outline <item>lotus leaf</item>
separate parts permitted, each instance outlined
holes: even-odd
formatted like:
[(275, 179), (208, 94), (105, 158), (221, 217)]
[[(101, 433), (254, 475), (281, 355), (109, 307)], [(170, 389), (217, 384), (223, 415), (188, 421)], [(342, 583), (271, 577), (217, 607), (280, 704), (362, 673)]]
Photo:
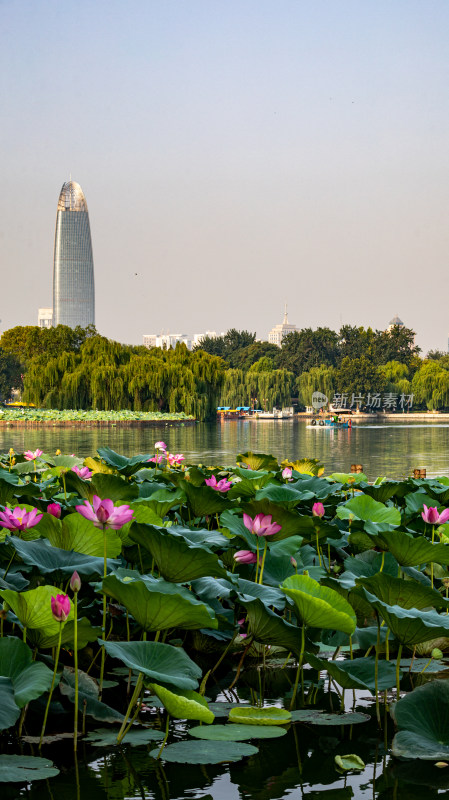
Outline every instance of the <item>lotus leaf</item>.
[(384, 602), (391, 606), (398, 605), (405, 609), (409, 609), (413, 608), (422, 609), (429, 607), (433, 607), (437, 609), (448, 607), (448, 602), (443, 598), (439, 592), (427, 586), (422, 585), (413, 580), (411, 581), (395, 578), (382, 572), (380, 572), (372, 577), (356, 579), (356, 585), (364, 588), (369, 592)]
[[(44, 518), (35, 529), (37, 533), (36, 537), (45, 536), (54, 547), (96, 557), (103, 557), (104, 546), (103, 541), (103, 532), (95, 527), (91, 522), (75, 511), (68, 515), (61, 521), (48, 514), (44, 514)], [(121, 540), (115, 531), (110, 530), (106, 531), (107, 550), (107, 556), (112, 559), (120, 554), (122, 547)]]
[[(161, 741), (164, 736), (162, 732), (151, 728), (141, 728), (137, 729), (131, 728), (126, 735), (126, 744), (133, 746), (139, 746), (149, 743), (147, 742)], [(89, 732), (83, 741), (88, 742), (96, 746), (103, 746), (108, 747), (117, 745), (117, 731), (103, 728)]]
[(172, 535), (165, 529), (159, 529), (155, 526), (133, 523), (130, 530), (130, 537), (150, 552), (154, 559), (162, 576), (167, 580), (174, 583), (182, 583), (206, 576), (226, 578), (227, 574), (221, 565), (216, 555), (196, 546), (191, 546), (181, 537)]
[(203, 696), (192, 690), (173, 690), (157, 684), (151, 683), (149, 687), (159, 698), (170, 716), (179, 719), (183, 719), (196, 720), (210, 724), (214, 721), (215, 717), (213, 713), (209, 708), (207, 702)]
[(219, 513), (229, 506), (229, 501), (219, 492), (214, 490), (207, 485), (196, 487), (189, 482), (181, 480), (180, 485), (186, 496), (187, 502), (195, 517), (202, 517)]
[(334, 726), (360, 724), (371, 720), (371, 716), (359, 712), (345, 713), (341, 714), (327, 713), (317, 709), (302, 709), (291, 712), (292, 722), (301, 722), (321, 726)]
[(18, 782), (23, 783), (28, 783), (34, 780), (48, 779), (54, 777), (59, 774), (59, 769), (55, 768), (52, 761), (38, 757), (1, 754), (0, 757), (0, 783)]
[(164, 685), (174, 686), (180, 689), (195, 689), (202, 674), (201, 670), (182, 649), (164, 643), (145, 641), (119, 642), (101, 641), (109, 655), (120, 660), (131, 669), (142, 673), (149, 678)]
[(302, 624), (313, 627), (339, 630), (351, 636), (356, 626), (356, 619), (354, 611), (348, 602), (334, 590), (320, 584), (308, 576), (304, 575), (292, 575), (280, 587), (294, 602), (296, 612)]
[(424, 611), (414, 608), (404, 609), (397, 605), (390, 605), (381, 601), (374, 595), (362, 589), (367, 600), (378, 612), (395, 637), (401, 644), (414, 645), (438, 636), (449, 636), (449, 615), (439, 614), (435, 611)]
[(392, 749), (394, 756), (400, 758), (429, 760), (434, 761), (449, 760), (449, 731), (447, 723), (449, 712), (449, 686), (447, 681), (436, 680), (425, 684), (404, 697), (395, 706), (394, 712), (395, 720), (399, 730), (393, 740)]
[(266, 499), (286, 509), (293, 509), (300, 503), (311, 499), (315, 497), (313, 492), (306, 490), (301, 491), (296, 488), (286, 485), (281, 486), (274, 484), (271, 484), (259, 490), (255, 496), (255, 500), (258, 501)]
[(443, 565), (449, 565), (449, 547), (444, 544), (433, 544), (427, 540), (424, 536), (419, 536), (415, 538), (409, 534), (396, 531), (385, 531), (379, 533), (379, 537), (401, 566), (415, 566), (421, 564), (434, 562)]
[[(166, 761), (175, 763), (198, 764), (219, 764), (227, 762), (234, 762), (239, 761), (248, 756), (254, 755), (258, 752), (258, 748), (248, 744), (232, 742), (188, 740), (189, 741), (178, 742), (165, 747), (162, 754), (162, 758)], [(158, 748), (150, 751), (150, 756), (158, 758), (159, 752)]]
[(334, 760), (337, 767), (342, 771), (361, 770), (365, 769), (365, 764), (359, 756), (354, 754), (345, 755), (344, 756), (336, 755)]
[(399, 510), (393, 507), (388, 507), (367, 495), (360, 495), (353, 498), (343, 505), (337, 508), (337, 516), (341, 519), (361, 520), (365, 522), (370, 522), (375, 523), (379, 526), (388, 525), (398, 526), (401, 522), (401, 515)]
[(290, 624), (265, 606), (260, 599), (251, 599), (246, 598), (241, 600), (242, 605), (246, 608), (249, 631), (256, 641), (262, 644), (273, 645), (283, 647), (299, 655), (301, 651), (301, 631), (295, 626)]
[(22, 641), (13, 637), (2, 637), (0, 641), (0, 676), (7, 678), (12, 682), (13, 694), (15, 702), (19, 708), (23, 708), (27, 703), (49, 690), (52, 679), (52, 671), (44, 664), (33, 660), (32, 650)]
[(286, 735), (287, 730), (279, 726), (272, 726), (237, 724), (234, 723), (225, 725), (212, 725), (207, 727), (199, 726), (189, 729), (189, 734), (196, 738), (213, 741), (243, 741), (256, 738), (260, 739), (271, 738), (278, 738)]
[(14, 699), (14, 690), (12, 681), (6, 677), (0, 676), (0, 730), (4, 730), (13, 726), (16, 722), (20, 715), (20, 710)]
[(122, 476), (129, 477), (135, 474), (138, 470), (147, 465), (149, 460), (152, 456), (152, 454), (142, 455), (137, 455), (131, 458), (120, 455), (108, 447), (100, 447), (97, 451), (100, 456), (107, 464), (115, 469)]
[(239, 465), (243, 464), (251, 470), (253, 471), (264, 470), (268, 471), (273, 470), (278, 470), (278, 463), (274, 456), (261, 453), (253, 453), (252, 451), (248, 451), (237, 455), (236, 461)]
[(134, 580), (125, 583), (117, 579), (114, 574), (103, 580), (102, 588), (105, 593), (124, 605), (140, 626), (146, 631), (166, 630), (170, 628), (196, 629), (203, 628), (218, 628), (218, 623), (213, 612), (210, 608), (194, 598), (187, 599), (183, 594), (169, 594), (158, 591), (158, 583), (145, 583), (141, 580)]
[[(357, 658), (352, 660), (338, 661), (334, 660), (328, 661), (307, 653), (305, 659), (314, 669), (327, 671), (343, 689), (368, 689), (372, 694), (375, 690), (375, 658)], [(396, 668), (394, 663), (387, 661), (378, 661), (378, 687), (380, 691), (389, 689), (396, 684)]]
[[(59, 571), (63, 576), (70, 578), (75, 569), (84, 580), (90, 580), (103, 575), (104, 565), (104, 559), (79, 553), (72, 550), (61, 549), (53, 546), (48, 539), (40, 539), (30, 542), (26, 542), (16, 536), (10, 536), (7, 540), (14, 548), (23, 561), (29, 565), (36, 566), (43, 575)], [(107, 571), (115, 570), (119, 565), (119, 561), (107, 559)]]
[[(31, 629), (35, 629), (36, 633), (40, 634), (44, 637), (54, 636), (58, 636), (60, 624), (53, 617), (51, 609), (51, 599), (62, 592), (59, 588), (52, 586), (39, 586), (38, 588), (21, 593), (11, 590), (0, 590), (0, 596), (6, 601), (20, 621), (23, 627), (27, 628), (27, 634), (30, 635)], [(73, 607), (72, 605), (68, 619), (73, 620)]]
[(242, 706), (238, 706), (231, 709), (229, 715), (229, 721), (246, 725), (268, 726), (275, 725), (283, 725), (288, 724), (291, 720), (291, 712), (285, 709), (276, 707), (265, 707), (259, 708)]

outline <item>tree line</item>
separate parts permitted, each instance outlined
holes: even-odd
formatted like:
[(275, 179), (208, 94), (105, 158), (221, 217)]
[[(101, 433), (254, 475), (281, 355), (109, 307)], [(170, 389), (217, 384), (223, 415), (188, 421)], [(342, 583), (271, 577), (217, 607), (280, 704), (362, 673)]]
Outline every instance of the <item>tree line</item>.
[(82, 408), (181, 411), (201, 419), (213, 419), (217, 405), (268, 408), (296, 403), (300, 409), (310, 404), (312, 391), (324, 392), (331, 399), (336, 392), (363, 395), (373, 392), (388, 392), (414, 396), (414, 408), (443, 409), (449, 407), (449, 355), (434, 350), (423, 360), (412, 330), (397, 326), (390, 331), (344, 325), (338, 333), (327, 328), (306, 329), (288, 334), (280, 347), (256, 340), (255, 333), (231, 329), (224, 336), (204, 339), (192, 352), (180, 344), (169, 350), (121, 344), (101, 336), (93, 327), (72, 329), (66, 326), (44, 329), (34, 326), (18, 326), (3, 333), (0, 342), (0, 395), (7, 400), (13, 386), (22, 390), (23, 400), (45, 408)]

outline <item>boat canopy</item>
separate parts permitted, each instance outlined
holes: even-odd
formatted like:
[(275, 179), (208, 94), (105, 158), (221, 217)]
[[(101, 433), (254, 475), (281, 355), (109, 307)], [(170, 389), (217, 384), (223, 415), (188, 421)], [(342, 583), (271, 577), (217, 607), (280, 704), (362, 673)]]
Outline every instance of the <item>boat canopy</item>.
[(250, 407), (244, 406), (245, 407), (241, 406), (240, 407), (236, 407), (236, 410), (239, 411), (249, 411), (250, 409)]
[(231, 409), (231, 407), (229, 406), (227, 407), (217, 407), (217, 411), (227, 411)]

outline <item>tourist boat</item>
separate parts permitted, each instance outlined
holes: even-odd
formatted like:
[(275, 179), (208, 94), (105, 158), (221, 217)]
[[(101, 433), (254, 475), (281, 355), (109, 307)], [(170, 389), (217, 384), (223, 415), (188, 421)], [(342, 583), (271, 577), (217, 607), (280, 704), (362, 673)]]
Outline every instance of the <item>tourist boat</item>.
[(253, 419), (261, 420), (267, 419), (271, 420), (274, 419), (279, 420), (292, 419), (294, 415), (292, 407), (286, 407), (279, 409), (273, 407), (271, 412), (267, 411), (255, 410), (252, 416)]
[(335, 415), (331, 417), (321, 417), (317, 419), (311, 419), (311, 426), (314, 427), (332, 429), (336, 428), (339, 429), (348, 429), (352, 428), (352, 420), (350, 417), (347, 419), (342, 419), (338, 418), (337, 419)]
[(248, 417), (251, 413), (251, 407), (236, 407), (234, 410), (230, 407), (217, 407), (217, 415), (218, 419), (239, 419)]

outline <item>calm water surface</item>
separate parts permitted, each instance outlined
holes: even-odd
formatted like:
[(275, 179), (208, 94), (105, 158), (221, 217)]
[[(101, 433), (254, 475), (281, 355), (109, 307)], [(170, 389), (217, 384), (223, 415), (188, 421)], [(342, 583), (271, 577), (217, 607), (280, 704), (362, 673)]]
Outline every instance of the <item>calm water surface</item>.
[(362, 464), (370, 480), (382, 474), (397, 479), (408, 476), (413, 468), (426, 468), (428, 476), (449, 475), (449, 424), (421, 423), (370, 423), (355, 424), (352, 429), (334, 430), (317, 426), (313, 427), (304, 421), (270, 421), (234, 420), (227, 422), (178, 427), (169, 425), (141, 428), (106, 427), (102, 428), (13, 428), (0, 431), (0, 451), (7, 451), (11, 446), (18, 452), (39, 447), (46, 452), (54, 452), (58, 447), (63, 452), (85, 456), (93, 454), (99, 446), (106, 445), (126, 455), (153, 451), (154, 442), (162, 438), (171, 452), (183, 453), (188, 461), (209, 464), (234, 464), (236, 454), (249, 450), (272, 454), (280, 459), (317, 458), (325, 465), (326, 473), (334, 471), (349, 471), (351, 463)]

